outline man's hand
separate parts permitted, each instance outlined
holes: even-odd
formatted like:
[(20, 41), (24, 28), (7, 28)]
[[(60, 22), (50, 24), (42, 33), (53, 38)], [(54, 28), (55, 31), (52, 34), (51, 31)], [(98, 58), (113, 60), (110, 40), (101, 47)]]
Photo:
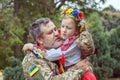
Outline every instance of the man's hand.
[(93, 71), (92, 68), (92, 66), (88, 59), (86, 59), (88, 58), (84, 59), (78, 62), (76, 65), (78, 68), (83, 70), (83, 72), (89, 71)]
[(82, 59), (83, 59), (90, 55), (94, 53), (95, 49), (94, 44), (94, 42), (91, 35), (88, 31), (83, 31), (79, 36), (77, 39), (78, 47), (80, 48)]
[(23, 47), (23, 49), (22, 49), (24, 53), (30, 53), (33, 49), (33, 44), (31, 43), (26, 43)]

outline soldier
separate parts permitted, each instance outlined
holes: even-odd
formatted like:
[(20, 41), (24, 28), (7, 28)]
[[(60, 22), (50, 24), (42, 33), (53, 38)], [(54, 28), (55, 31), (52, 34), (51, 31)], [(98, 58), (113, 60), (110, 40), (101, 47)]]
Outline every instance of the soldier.
[[(25, 75), (25, 78), (26, 80), (78, 80), (81, 79), (81, 77), (84, 69), (86, 69), (89, 65), (87, 65), (87, 63), (85, 65), (84, 62), (86, 62), (86, 61), (81, 61), (81, 62), (79, 62), (77, 65), (71, 68), (70, 70), (62, 74), (59, 74), (57, 65), (54, 63), (47, 60), (43, 58), (41, 53), (36, 54), (33, 50), (30, 54), (26, 54), (25, 58), (24, 58), (24, 60), (23, 60), (23, 70), (24, 70), (24, 75)], [(37, 44), (36, 46), (37, 49), (40, 49), (41, 51), (46, 49), (51, 49), (51, 48), (58, 48), (63, 42), (61, 39), (59, 39), (59, 37), (58, 37), (58, 33), (57, 33), (55, 25), (53, 23), (50, 19), (47, 18), (42, 18), (35, 21), (30, 27), (30, 32), (33, 38), (33, 37)], [(85, 32), (83, 33), (84, 39), (86, 37), (86, 34), (87, 36), (90, 36), (90, 34), (88, 32)], [(87, 38), (89, 37), (86, 38), (87, 39), (87, 41), (91, 41), (92, 39), (90, 38), (89, 40)], [(82, 44), (86, 44), (86, 42), (84, 42)], [(79, 64), (82, 64), (82, 66), (79, 65)], [(82, 69), (78, 69), (82, 67)], [(90, 46), (91, 44), (87, 45)], [(89, 49), (88, 49), (88, 52), (89, 52)], [(92, 45), (91, 47), (93, 47)], [(92, 50), (93, 48), (91, 48)], [(84, 66), (83, 68), (82, 66)], [(81, 39), (78, 39), (81, 40)], [(80, 42), (81, 45), (81, 42)], [(87, 48), (87, 47), (85, 46)], [(24, 47), (23, 48), (24, 49)], [(82, 35), (81, 36), (82, 36)], [(84, 49), (84, 48), (83, 48)], [(37, 50), (36, 50), (37, 51)]]

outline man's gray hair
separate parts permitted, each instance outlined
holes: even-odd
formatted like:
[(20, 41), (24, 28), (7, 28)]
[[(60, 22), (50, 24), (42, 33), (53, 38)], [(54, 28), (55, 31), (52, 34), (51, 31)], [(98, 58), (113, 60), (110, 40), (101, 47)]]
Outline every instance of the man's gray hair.
[[(41, 29), (41, 26), (47, 24), (48, 23), (50, 22), (48, 21), (52, 21), (48, 18), (41, 18), (39, 19), (38, 19), (30, 25), (29, 29), (30, 31), (30, 33), (34, 40), (36, 40), (37, 37), (43, 37), (43, 33)], [(43, 26), (43, 27), (44, 27), (45, 26)]]

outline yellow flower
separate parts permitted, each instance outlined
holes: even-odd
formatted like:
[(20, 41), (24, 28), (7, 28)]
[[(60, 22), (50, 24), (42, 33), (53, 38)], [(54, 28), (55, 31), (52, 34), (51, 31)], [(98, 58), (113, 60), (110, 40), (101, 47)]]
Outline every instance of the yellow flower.
[(74, 9), (69, 8), (71, 9), (67, 9), (66, 14), (71, 14), (73, 10)]

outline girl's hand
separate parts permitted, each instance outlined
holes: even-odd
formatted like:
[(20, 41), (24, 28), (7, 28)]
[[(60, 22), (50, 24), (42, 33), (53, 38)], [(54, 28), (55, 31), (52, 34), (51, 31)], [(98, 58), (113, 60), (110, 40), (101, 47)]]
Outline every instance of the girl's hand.
[(23, 47), (23, 49), (22, 49), (24, 53), (30, 53), (33, 49), (33, 44), (31, 43), (26, 43)]

